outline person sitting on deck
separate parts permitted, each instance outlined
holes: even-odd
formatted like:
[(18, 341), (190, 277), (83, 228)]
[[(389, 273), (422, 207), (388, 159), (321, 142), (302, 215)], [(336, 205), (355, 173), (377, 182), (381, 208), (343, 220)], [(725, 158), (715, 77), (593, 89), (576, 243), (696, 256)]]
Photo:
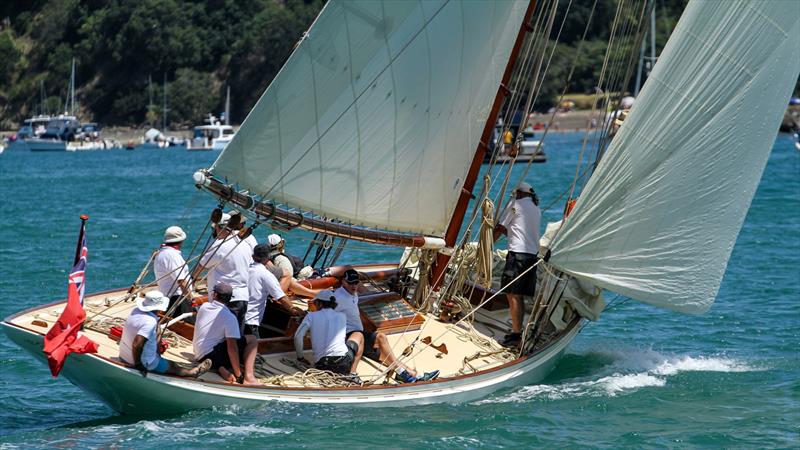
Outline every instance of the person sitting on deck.
[(538, 206), (539, 201), (532, 187), (524, 182), (520, 182), (514, 191), (516, 197), (511, 200), (501, 215), (499, 221), (494, 230), (493, 237), (496, 242), (501, 234), (507, 234), (508, 252), (500, 284), (505, 287), (505, 294), (508, 301), (512, 325), (511, 333), (505, 336), (502, 345), (512, 347), (519, 346), (524, 315), (523, 295), (533, 296), (535, 292), (536, 282), (536, 270), (537, 255), (539, 248), (539, 232), (541, 216), (541, 212)]
[(171, 374), (181, 376), (196, 377), (208, 371), (212, 365), (211, 359), (198, 359), (202, 362), (193, 368), (189, 369), (179, 366), (174, 362), (161, 357), (158, 352), (157, 340), (158, 318), (155, 311), (166, 311), (170, 300), (159, 291), (150, 291), (143, 297), (138, 297), (136, 301), (137, 306), (132, 310), (124, 325), (119, 345), (119, 357), (125, 362), (133, 366), (144, 373), (148, 371), (161, 374)]
[[(172, 316), (174, 317), (184, 313), (193, 313), (191, 302), (192, 286), (187, 265), (181, 252), (182, 246), (186, 238), (186, 233), (178, 226), (171, 226), (166, 229), (161, 247), (154, 258), (153, 267), (156, 280), (159, 290), (167, 296), (170, 300), (168, 309), (172, 309), (174, 305), (181, 297), (185, 297)], [(194, 322), (190, 319), (189, 323)]]
[(201, 305), (197, 314), (193, 340), (193, 349), (196, 360), (210, 359), (212, 363), (211, 368), (215, 369), (225, 381), (249, 384), (259, 384), (254, 375), (254, 367), (245, 363), (243, 372), (239, 361), (255, 361), (255, 354), (257, 350), (257, 340), (249, 343), (242, 337), (234, 313), (229, 308), (234, 290), (228, 283), (219, 283), (214, 286), (212, 300)]
[(356, 338), (356, 342), (361, 342), (354, 358), (350, 371), (355, 373), (362, 355), (379, 362), (388, 367), (395, 367), (398, 381), (406, 382), (425, 381), (437, 378), (439, 374), (438, 370), (427, 372), (418, 378), (416, 371), (406, 366), (398, 361), (385, 334), (365, 331), (360, 317), (358, 303), (358, 290), (360, 283), (359, 273), (353, 269), (347, 269), (344, 273), (342, 279), (342, 285), (332, 293), (337, 299), (335, 310), (346, 315), (346, 339)]
[(231, 286), (233, 290), (230, 307), (239, 324), (241, 335), (244, 325), (244, 317), (246, 312), (249, 295), (247, 287), (248, 271), (252, 258), (252, 251), (249, 245), (244, 243), (237, 238), (235, 232), (228, 227), (231, 216), (223, 213), (222, 219), (215, 226), (217, 239), (206, 251), (200, 259), (198, 266), (195, 270), (195, 274), (199, 274), (203, 269), (208, 268), (207, 283), (209, 290), (218, 283), (223, 282)]
[[(296, 275), (308, 269), (302, 267), (302, 261), (298, 258), (285, 253), (285, 242), (278, 234), (272, 234), (268, 236), (268, 241), (270, 248), (270, 262), (282, 270), (283, 276), (279, 278), (282, 288), (286, 291), (290, 291), (296, 295), (308, 298), (312, 298), (321, 290), (316, 290), (306, 286), (299, 282), (295, 276)], [(307, 271), (311, 271), (310, 266)]]
[[(298, 361), (308, 363), (303, 354), (305, 334), (310, 330), (311, 336), (312, 348), (314, 355), (314, 366), (318, 369), (345, 375), (350, 373), (355, 354), (362, 342), (355, 340), (345, 340), (346, 318), (344, 314), (335, 311), (337, 304), (333, 293), (329, 290), (325, 290), (318, 293), (314, 299), (314, 304), (317, 310), (306, 315), (294, 335), (294, 344)], [(359, 335), (356, 339), (360, 339)]]

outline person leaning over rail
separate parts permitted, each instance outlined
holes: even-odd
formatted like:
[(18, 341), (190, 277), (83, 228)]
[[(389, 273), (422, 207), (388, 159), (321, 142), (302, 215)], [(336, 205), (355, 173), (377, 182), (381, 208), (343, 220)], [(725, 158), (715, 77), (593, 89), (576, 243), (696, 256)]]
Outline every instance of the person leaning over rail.
[(344, 375), (349, 374), (358, 348), (363, 342), (360, 335), (350, 340), (345, 341), (346, 319), (345, 314), (334, 311), (337, 305), (336, 298), (330, 290), (325, 290), (318, 293), (314, 299), (314, 304), (317, 310), (306, 315), (294, 335), (294, 344), (298, 360), (302, 362), (308, 363), (303, 354), (304, 340), (305, 334), (310, 331), (315, 367), (320, 370), (324, 370)]
[(208, 359), (200, 359), (200, 364), (191, 369), (183, 368), (172, 361), (161, 357), (158, 351), (157, 339), (158, 319), (155, 311), (166, 311), (170, 300), (159, 291), (150, 291), (143, 297), (137, 297), (136, 306), (131, 312), (124, 325), (119, 347), (119, 357), (125, 362), (132, 365), (144, 374), (148, 371), (161, 374), (172, 374), (180, 376), (196, 377), (208, 371), (212, 365), (212, 361)]
[[(178, 226), (171, 226), (166, 229), (161, 247), (154, 258), (153, 267), (159, 290), (170, 299), (169, 310), (185, 293), (185, 298), (172, 316), (194, 312), (191, 304), (192, 292), (192, 284), (187, 266), (181, 251), (182, 246), (187, 236), (185, 232)], [(193, 318), (186, 321), (193, 324)]]
[(203, 269), (208, 268), (207, 283), (209, 290), (218, 283), (222, 282), (231, 286), (233, 291), (230, 303), (230, 309), (234, 314), (239, 324), (240, 335), (243, 331), (244, 321), (249, 294), (247, 287), (248, 272), (252, 256), (251, 248), (246, 244), (239, 241), (234, 231), (227, 227), (231, 216), (223, 213), (222, 219), (215, 226), (217, 239), (202, 256), (195, 273), (200, 273)]
[(502, 214), (494, 230), (494, 241), (498, 239), (501, 234), (506, 234), (508, 243), (508, 251), (505, 267), (502, 274), (501, 285), (505, 287), (504, 291), (508, 300), (512, 326), (511, 333), (505, 336), (502, 345), (511, 347), (519, 345), (524, 314), (523, 295), (534, 295), (536, 284), (536, 269), (537, 255), (539, 247), (541, 212), (538, 206), (539, 200), (533, 188), (522, 180), (514, 190), (515, 198), (511, 200)]
[(437, 378), (439, 374), (438, 370), (425, 373), (418, 378), (416, 371), (404, 365), (398, 361), (385, 334), (365, 331), (360, 316), (358, 304), (358, 290), (360, 283), (359, 273), (354, 269), (348, 269), (343, 273), (342, 284), (333, 294), (337, 300), (335, 310), (346, 315), (346, 339), (356, 338), (356, 342), (361, 342), (355, 355), (350, 371), (355, 374), (362, 355), (389, 367), (396, 367), (397, 380), (403, 382), (427, 381)]
[(253, 365), (244, 364), (244, 371), (241, 367), (240, 361), (255, 361), (255, 354), (257, 350), (257, 341), (247, 343), (242, 336), (235, 316), (229, 308), (231, 301), (233, 290), (229, 284), (222, 282), (214, 286), (212, 300), (201, 305), (197, 314), (193, 342), (193, 349), (196, 360), (210, 359), (212, 363), (211, 368), (216, 370), (225, 381), (251, 384), (256, 382)]
[[(277, 304), (294, 317), (302, 317), (304, 311), (294, 306), (281, 288), (277, 276), (271, 269), (280, 273), (280, 269), (274, 266), (268, 268), (269, 258), (269, 246), (265, 244), (260, 244), (255, 247), (253, 254), (254, 263), (250, 266), (248, 282), (249, 297), (247, 311), (245, 317), (245, 327), (244, 336), (248, 343), (257, 342), (260, 337), (259, 328), (265, 312), (267, 303), (271, 301)], [(246, 355), (254, 360), (246, 359), (244, 363), (246, 367), (255, 365), (256, 351)]]

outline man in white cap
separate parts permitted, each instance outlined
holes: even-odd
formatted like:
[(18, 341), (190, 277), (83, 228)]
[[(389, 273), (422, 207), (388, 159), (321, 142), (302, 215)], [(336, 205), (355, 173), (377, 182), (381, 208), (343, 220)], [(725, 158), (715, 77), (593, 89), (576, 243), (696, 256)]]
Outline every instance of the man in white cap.
[(181, 251), (182, 246), (186, 238), (186, 233), (178, 226), (171, 226), (165, 230), (163, 242), (153, 262), (154, 271), (159, 290), (170, 299), (169, 309), (183, 296), (184, 298), (172, 316), (177, 316), (183, 313), (192, 312), (191, 299), (192, 289), (191, 278)]
[(349, 340), (345, 341), (346, 327), (346, 318), (344, 314), (335, 311), (337, 304), (333, 293), (329, 290), (324, 290), (315, 295), (314, 302), (317, 310), (306, 315), (294, 335), (294, 344), (298, 360), (307, 362), (304, 356), (304, 338), (307, 332), (311, 331), (311, 339), (314, 358), (314, 366), (318, 369), (345, 375), (349, 374), (356, 353), (363, 342), (360, 334)]
[(270, 249), (269, 260), (284, 273), (280, 280), (282, 288), (297, 295), (308, 298), (313, 298), (319, 291), (310, 288), (297, 281), (296, 275), (303, 270), (314, 271), (309, 267), (303, 269), (303, 263), (301, 259), (289, 254), (285, 253), (285, 241), (279, 234), (270, 234), (268, 237), (268, 244)]
[(512, 325), (511, 333), (505, 336), (501, 344), (511, 347), (519, 345), (521, 338), (521, 334), (524, 311), (522, 296), (526, 295), (530, 296), (534, 295), (536, 283), (536, 269), (537, 255), (539, 247), (541, 212), (538, 206), (539, 201), (532, 187), (522, 180), (514, 190), (515, 198), (511, 200), (501, 215), (499, 221), (494, 230), (494, 241), (498, 239), (501, 234), (506, 234), (508, 243), (508, 251), (505, 267), (502, 274), (501, 285), (505, 287), (504, 292), (508, 300)]
[(217, 240), (208, 248), (201, 258), (195, 273), (199, 273), (204, 269), (208, 268), (207, 283), (210, 294), (211, 289), (219, 283), (226, 283), (232, 287), (232, 296), (229, 307), (236, 317), (240, 325), (240, 332), (243, 331), (244, 321), (249, 295), (247, 284), (249, 267), (252, 260), (252, 250), (249, 245), (239, 240), (235, 232), (228, 227), (231, 216), (227, 214), (223, 214), (222, 218), (215, 226)]
[(200, 364), (191, 369), (187, 369), (179, 366), (174, 362), (161, 357), (158, 352), (157, 340), (158, 318), (155, 311), (166, 311), (170, 300), (159, 291), (150, 291), (143, 297), (137, 297), (136, 304), (124, 325), (121, 339), (119, 345), (119, 358), (145, 373), (148, 371), (161, 374), (172, 374), (180, 376), (197, 377), (211, 368), (212, 361), (208, 359), (203, 360)]

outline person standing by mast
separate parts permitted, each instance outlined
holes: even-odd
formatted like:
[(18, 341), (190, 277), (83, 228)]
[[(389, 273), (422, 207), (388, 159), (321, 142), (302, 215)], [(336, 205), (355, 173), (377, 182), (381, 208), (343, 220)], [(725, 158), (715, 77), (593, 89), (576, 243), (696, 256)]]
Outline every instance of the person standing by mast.
[(494, 230), (494, 238), (495, 242), (503, 233), (507, 236), (508, 250), (505, 267), (502, 274), (501, 285), (505, 287), (504, 291), (508, 300), (512, 326), (511, 333), (505, 336), (502, 345), (511, 347), (519, 345), (521, 338), (522, 325), (524, 313), (523, 295), (534, 295), (536, 283), (536, 269), (537, 255), (539, 248), (541, 212), (538, 206), (539, 200), (533, 188), (527, 182), (521, 181), (514, 191), (515, 198), (511, 200), (503, 212)]

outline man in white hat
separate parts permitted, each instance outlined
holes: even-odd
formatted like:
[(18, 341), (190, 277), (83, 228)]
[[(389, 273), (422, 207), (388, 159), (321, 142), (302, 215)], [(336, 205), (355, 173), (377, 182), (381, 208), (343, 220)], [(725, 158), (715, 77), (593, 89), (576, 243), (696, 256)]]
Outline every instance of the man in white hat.
[(192, 312), (191, 300), (192, 296), (192, 284), (187, 266), (181, 251), (182, 246), (186, 238), (186, 233), (178, 226), (171, 226), (165, 231), (162, 245), (153, 262), (154, 271), (159, 290), (170, 299), (169, 308), (183, 296), (183, 300), (172, 316), (177, 316), (183, 313)]
[(247, 286), (249, 265), (252, 261), (252, 250), (249, 245), (239, 240), (235, 231), (231, 230), (228, 226), (231, 216), (223, 213), (222, 219), (215, 225), (216, 240), (206, 251), (202, 256), (195, 273), (199, 273), (208, 268), (207, 283), (209, 294), (213, 287), (220, 283), (226, 283), (232, 287), (232, 296), (229, 307), (236, 317), (240, 327), (240, 334), (243, 330), (244, 321), (249, 295)]
[(311, 340), (314, 357), (314, 366), (318, 369), (345, 375), (349, 374), (356, 354), (360, 345), (363, 345), (363, 339), (361, 335), (354, 336), (351, 340), (345, 340), (346, 330), (346, 317), (344, 313), (335, 311), (337, 305), (336, 299), (330, 290), (323, 290), (315, 296), (314, 303), (317, 310), (306, 315), (294, 335), (294, 344), (298, 360), (305, 361), (304, 352), (304, 338), (307, 332), (311, 332)]
[(536, 269), (537, 255), (539, 247), (541, 212), (538, 206), (539, 201), (532, 186), (522, 180), (514, 190), (515, 198), (511, 200), (501, 215), (499, 221), (494, 230), (494, 241), (498, 239), (501, 234), (506, 234), (508, 243), (508, 253), (500, 284), (505, 287), (504, 291), (508, 300), (512, 325), (511, 333), (505, 336), (502, 344), (506, 346), (516, 346), (520, 343), (524, 309), (522, 296), (526, 295), (530, 296), (534, 295), (536, 283)]
[(191, 369), (187, 369), (179, 366), (174, 362), (161, 357), (158, 352), (157, 340), (158, 318), (155, 311), (166, 311), (170, 300), (159, 291), (150, 291), (143, 297), (137, 297), (136, 304), (125, 323), (119, 345), (119, 357), (125, 362), (144, 372), (148, 371), (163, 374), (172, 374), (180, 376), (197, 377), (211, 368), (212, 361), (208, 359), (202, 360), (200, 364)]

